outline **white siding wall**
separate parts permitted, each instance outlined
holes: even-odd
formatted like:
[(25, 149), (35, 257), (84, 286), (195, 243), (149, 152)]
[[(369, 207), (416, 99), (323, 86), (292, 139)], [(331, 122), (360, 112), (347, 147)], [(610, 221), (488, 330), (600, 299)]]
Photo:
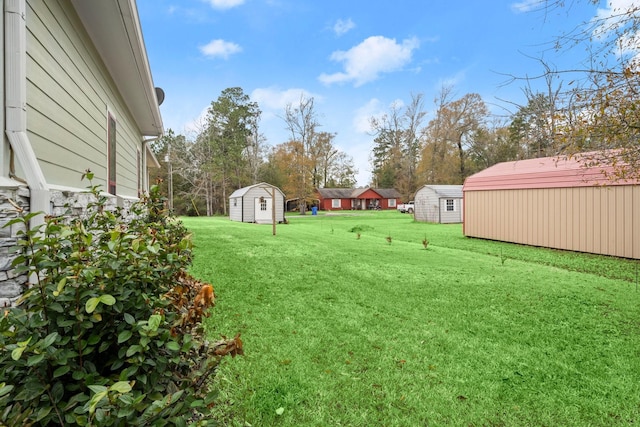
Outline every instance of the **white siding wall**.
[[(462, 199), (455, 198), (451, 199), (445, 199), (440, 199), (440, 223), (462, 223)], [(454, 211), (447, 211), (447, 200), (453, 200)]]
[(29, 0), (27, 11), (27, 84), (28, 134), (48, 183), (55, 185), (83, 188), (88, 184), (80, 181), (81, 174), (88, 168), (96, 175), (95, 183), (106, 189), (107, 157), (107, 109), (117, 117), (117, 194), (123, 196), (138, 197), (138, 173), (137, 152), (142, 149), (142, 137), (106, 69), (68, 0)]
[(242, 202), (242, 197), (236, 197), (231, 199), (230, 198), (229, 208), (229, 212), (230, 220), (242, 222), (243, 220), (242, 213), (243, 215), (242, 209), (243, 211)]
[[(261, 197), (270, 198), (272, 197), (271, 188), (267, 189), (266, 189), (259, 186), (250, 188), (242, 197), (237, 197), (237, 206), (233, 206), (233, 199), (230, 198), (230, 207), (229, 212), (230, 220), (248, 222), (255, 222), (255, 200)], [(276, 208), (276, 221), (280, 222), (284, 221), (284, 195), (277, 187), (275, 192), (276, 198), (275, 202)]]
[(255, 222), (255, 197), (259, 197), (258, 193), (263, 196), (266, 192), (263, 190), (255, 188), (251, 188), (243, 197), (243, 222)]
[[(431, 222), (436, 223), (462, 223), (462, 199), (455, 197), (447, 198), (433, 189), (425, 186), (416, 192), (415, 199), (415, 209), (414, 216), (417, 221)], [(447, 211), (447, 200), (453, 200), (454, 206), (454, 211)]]
[(424, 187), (418, 191), (415, 196), (414, 216), (417, 221), (434, 222), (438, 223), (439, 219), (438, 195), (430, 188)]

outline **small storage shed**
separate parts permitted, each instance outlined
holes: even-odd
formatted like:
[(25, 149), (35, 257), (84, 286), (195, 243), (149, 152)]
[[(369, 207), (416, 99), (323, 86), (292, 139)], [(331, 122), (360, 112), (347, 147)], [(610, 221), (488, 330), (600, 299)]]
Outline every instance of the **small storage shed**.
[[(280, 189), (270, 184), (262, 182), (263, 183), (256, 184), (238, 189), (231, 194), (229, 198), (229, 216), (232, 221), (265, 224), (273, 224), (273, 215), (275, 207), (275, 219), (277, 223), (284, 222), (284, 211), (285, 195)], [(275, 202), (272, 198), (275, 192)]]
[(463, 185), (425, 185), (416, 192), (414, 200), (414, 217), (416, 221), (430, 222), (435, 223), (462, 223), (463, 201)]
[(608, 181), (600, 167), (587, 168), (576, 158), (569, 159), (549, 157), (497, 164), (466, 179), (463, 187), (464, 199), (464, 219), (463, 232), (467, 236), (568, 250), (640, 259), (640, 187), (637, 182)]

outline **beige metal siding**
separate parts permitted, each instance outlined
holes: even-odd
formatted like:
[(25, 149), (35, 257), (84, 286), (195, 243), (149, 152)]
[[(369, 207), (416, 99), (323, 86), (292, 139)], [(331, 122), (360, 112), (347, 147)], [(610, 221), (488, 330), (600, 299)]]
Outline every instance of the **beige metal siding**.
[(117, 124), (117, 194), (136, 198), (138, 194), (138, 169), (137, 154), (142, 148), (142, 136), (109, 74), (69, 2), (65, 0), (37, 1), (28, 1), (27, 18), (27, 107), (29, 112), (28, 129), (29, 137), (47, 180), (51, 184), (84, 188), (87, 184), (80, 181), (81, 174), (88, 168), (97, 175), (94, 184), (101, 184), (106, 190), (106, 177), (107, 169), (106, 144), (107, 108), (116, 116)]
[(626, 186), (503, 190), (469, 191), (465, 192), (465, 235), (470, 236), (538, 246), (640, 259), (640, 215), (634, 214), (640, 211), (640, 186)]

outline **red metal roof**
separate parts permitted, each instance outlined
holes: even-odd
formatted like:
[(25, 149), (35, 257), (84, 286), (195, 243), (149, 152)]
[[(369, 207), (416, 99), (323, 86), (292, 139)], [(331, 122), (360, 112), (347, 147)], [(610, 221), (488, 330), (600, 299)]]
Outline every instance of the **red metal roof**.
[(620, 181), (612, 181), (604, 174), (613, 172), (610, 167), (587, 167), (584, 161), (580, 161), (581, 156), (575, 156), (571, 158), (561, 157), (549, 157), (499, 163), (467, 178), (464, 183), (463, 191), (547, 188), (559, 188), (582, 187), (604, 185), (621, 185), (638, 184), (638, 182)]

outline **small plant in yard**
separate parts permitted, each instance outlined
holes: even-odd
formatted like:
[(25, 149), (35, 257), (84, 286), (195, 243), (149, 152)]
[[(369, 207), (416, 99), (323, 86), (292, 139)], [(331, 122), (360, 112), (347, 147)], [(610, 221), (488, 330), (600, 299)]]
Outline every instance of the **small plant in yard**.
[[(24, 226), (16, 248), (17, 256), (13, 264), (17, 272), (30, 276), (32, 285), (25, 290), (16, 307), (5, 310), (0, 322), (0, 425), (126, 426), (205, 425), (212, 422), (208, 409), (217, 394), (208, 386), (223, 356), (242, 354), (242, 343), (239, 337), (212, 343), (206, 341), (201, 321), (215, 301), (212, 286), (195, 279), (185, 272), (192, 260), (192, 242), (183, 224), (168, 216), (157, 188), (132, 208), (133, 219), (125, 221), (122, 211), (111, 212), (104, 208), (106, 199), (95, 185), (89, 190), (95, 198), (84, 217), (72, 219), (47, 217), (42, 227), (29, 230), (28, 223), (35, 213), (26, 214), (8, 223)], [(85, 176), (91, 181), (91, 171)]]
[(423, 240), (422, 239), (422, 244), (426, 251), (427, 248), (428, 250), (429, 241), (426, 236), (426, 234)]
[(374, 230), (373, 227), (372, 227), (368, 225), (357, 225), (352, 227), (347, 231), (354, 233), (360, 234), (365, 231), (372, 231)]
[(502, 247), (500, 253), (501, 265), (505, 266), (504, 265), (505, 263), (508, 258), (503, 252), (503, 251)]
[(386, 237), (386, 241), (387, 241), (390, 246), (392, 242), (392, 238), (391, 235), (389, 235)]
[(359, 231), (357, 234), (357, 239), (359, 240), (361, 238), (361, 234)]

